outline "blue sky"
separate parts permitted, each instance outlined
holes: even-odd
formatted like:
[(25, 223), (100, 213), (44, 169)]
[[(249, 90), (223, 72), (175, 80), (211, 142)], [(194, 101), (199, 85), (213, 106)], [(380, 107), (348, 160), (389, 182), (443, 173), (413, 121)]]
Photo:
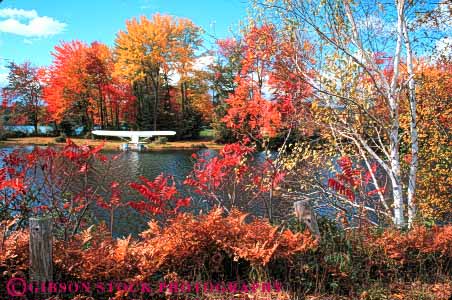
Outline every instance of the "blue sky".
[[(8, 59), (21, 63), (27, 59), (36, 65), (49, 65), (52, 60), (51, 51), (60, 41), (77, 39), (87, 42), (97, 40), (113, 46), (116, 33), (121, 29), (125, 29), (125, 20), (142, 15), (150, 16), (155, 13), (167, 14), (188, 18), (212, 35), (218, 38), (222, 38), (231, 35), (230, 30), (236, 28), (240, 20), (245, 17), (248, 4), (246, 0), (196, 0), (192, 1), (184, 0), (90, 0), (67, 1), (45, 0), (34, 1), (26, 0), (4, 0), (0, 4), (0, 85), (5, 83), (6, 71), (4, 66)], [(212, 39), (206, 36), (207, 46), (212, 43)]]

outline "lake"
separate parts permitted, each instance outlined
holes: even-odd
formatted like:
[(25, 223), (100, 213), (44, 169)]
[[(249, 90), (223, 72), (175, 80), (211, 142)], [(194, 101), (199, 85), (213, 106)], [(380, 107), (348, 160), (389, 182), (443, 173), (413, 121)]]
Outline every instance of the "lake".
[[(147, 152), (123, 152), (119, 158), (114, 162), (117, 168), (111, 176), (118, 182), (122, 182), (139, 181), (139, 176), (145, 176), (146, 178), (153, 179), (162, 173), (174, 176), (177, 185), (180, 187), (182, 182), (192, 169), (194, 161), (190, 156), (194, 153), (200, 154), (207, 152), (213, 156), (217, 153), (215, 150), (202, 149), (200, 150), (167, 150)], [(147, 220), (135, 211), (129, 208), (120, 208), (115, 212), (114, 231), (114, 236), (126, 236), (129, 234), (136, 234), (147, 228)], [(109, 224), (109, 213), (101, 208), (96, 208), (94, 213), (96, 218), (100, 220), (104, 220)], [(134, 200), (135, 196), (125, 193), (124, 200)], [(120, 152), (108, 151), (102, 153), (108, 156), (116, 155)], [(0, 151), (10, 151), (14, 148), (0, 148)], [(101, 178), (92, 177), (91, 180), (98, 182)], [(24, 148), (31, 151), (34, 147), (28, 146)]]
[[(153, 179), (162, 173), (173, 176), (182, 196), (191, 196), (193, 200), (190, 209), (196, 211), (200, 209), (204, 211), (208, 209), (208, 205), (187, 187), (182, 185), (182, 182), (193, 168), (194, 161), (192, 157), (193, 152), (199, 156), (207, 152), (211, 158), (218, 152), (215, 150), (202, 149), (198, 150), (166, 150), (147, 152), (133, 152), (103, 151), (103, 154), (111, 157), (119, 153), (121, 154), (115, 162), (115, 170), (108, 176), (113, 180), (123, 183), (133, 182), (134, 181), (139, 182), (139, 176), (143, 176), (149, 179)], [(114, 221), (114, 236), (121, 237), (131, 234), (136, 235), (147, 228), (147, 219), (134, 210), (128, 207), (121, 207), (115, 210)], [(110, 221), (110, 212), (97, 206), (94, 210), (94, 216), (97, 220), (105, 221), (108, 225)], [(141, 200), (142, 198), (134, 191), (129, 188), (122, 191), (122, 200), (125, 201)], [(254, 163), (262, 162), (265, 156), (265, 153), (256, 153)], [(329, 170), (324, 169), (322, 173), (325, 181), (333, 175)], [(90, 179), (94, 184), (103, 180), (97, 175), (91, 175)], [(332, 213), (329, 209), (321, 208), (318, 213), (325, 215)], [(0, 151), (11, 151), (13, 148), (0, 148)], [(24, 148), (31, 151), (34, 146), (28, 146)]]
[[(214, 150), (203, 149), (198, 151), (176, 150), (170, 150), (146, 152), (138, 152), (130, 151), (122, 153), (121, 157), (117, 160), (117, 164), (120, 165), (120, 172), (115, 172), (114, 177), (123, 182), (132, 181), (139, 181), (139, 176), (143, 176), (149, 179), (153, 179), (162, 173), (174, 176), (177, 185), (185, 197), (186, 189), (182, 189), (182, 182), (192, 169), (194, 162), (191, 156), (194, 153), (200, 154), (207, 152), (212, 155), (217, 154)], [(143, 217), (135, 211), (129, 208), (121, 208), (116, 211), (115, 215), (114, 232), (116, 236), (125, 236), (131, 233), (133, 234), (141, 232), (147, 228), (147, 221)], [(106, 211), (100, 209), (95, 211), (98, 218), (104, 220), (108, 223), (109, 216)], [(132, 196), (124, 195), (125, 200), (134, 200)], [(104, 152), (108, 155), (116, 155), (118, 152)]]

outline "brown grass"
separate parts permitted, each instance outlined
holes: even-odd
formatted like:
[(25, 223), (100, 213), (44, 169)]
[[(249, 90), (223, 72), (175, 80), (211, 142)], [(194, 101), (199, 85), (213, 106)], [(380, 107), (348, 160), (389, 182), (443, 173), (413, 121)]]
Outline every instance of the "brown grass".
[[(202, 145), (210, 149), (221, 149), (222, 145), (217, 144), (209, 140), (188, 140), (184, 141), (167, 142), (166, 144), (158, 144), (148, 143), (146, 146), (149, 151), (160, 150), (185, 150), (198, 149), (203, 147)], [(61, 146), (65, 143), (57, 143), (53, 137), (26, 137), (24, 138), (13, 138), (0, 142), (0, 146), (14, 146), (37, 145), (45, 146), (52, 145), (57, 145)], [(71, 138), (76, 144), (81, 145), (86, 144), (92, 146), (100, 145), (103, 141), (99, 139), (94, 140), (90, 139), (75, 138)], [(118, 140), (105, 140), (104, 150), (119, 150), (120, 145), (125, 142)]]

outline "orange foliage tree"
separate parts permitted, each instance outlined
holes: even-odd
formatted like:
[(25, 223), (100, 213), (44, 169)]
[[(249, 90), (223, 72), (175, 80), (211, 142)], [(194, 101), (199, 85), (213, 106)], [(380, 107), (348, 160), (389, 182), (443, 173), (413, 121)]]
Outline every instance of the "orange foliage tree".
[(229, 106), (227, 113), (223, 120), (227, 126), (236, 130), (239, 135), (245, 135), (256, 141), (277, 136), (283, 130), (297, 127), (300, 123), (300, 118), (306, 111), (307, 105), (305, 101), (311, 90), (296, 74), (301, 71), (292, 68), (291, 60), (294, 56), (295, 52), (305, 58), (310, 49), (307, 43), (304, 49), (297, 49), (289, 36), (285, 36), (272, 25), (266, 24), (259, 27), (253, 26), (246, 32), (240, 44), (241, 54), (241, 67), (240, 74), (236, 76), (235, 81), (236, 88), (226, 101)]
[(77, 116), (84, 123), (88, 123), (90, 119), (88, 100), (88, 96), (87, 75), (84, 69), (83, 62), (85, 59), (87, 45), (79, 41), (73, 41), (71, 42), (63, 42), (61, 45), (55, 46), (55, 52), (52, 54), (54, 58), (53, 63), (49, 68), (47, 73), (46, 84), (44, 91), (44, 97), (48, 104), (49, 113), (52, 115), (56, 122), (60, 122), (68, 115)]
[(46, 86), (44, 90), (44, 97), (48, 104), (49, 112), (56, 122), (67, 120), (74, 120), (77, 124), (86, 125), (89, 130), (95, 123), (103, 127), (119, 127), (121, 121), (127, 120), (131, 114), (125, 115), (130, 105), (133, 104), (134, 98), (131, 93), (130, 86), (122, 80), (113, 76), (114, 67), (112, 53), (107, 46), (98, 42), (94, 42), (89, 46), (80, 41), (62, 42), (61, 45), (55, 47), (54, 60), (46, 75)]

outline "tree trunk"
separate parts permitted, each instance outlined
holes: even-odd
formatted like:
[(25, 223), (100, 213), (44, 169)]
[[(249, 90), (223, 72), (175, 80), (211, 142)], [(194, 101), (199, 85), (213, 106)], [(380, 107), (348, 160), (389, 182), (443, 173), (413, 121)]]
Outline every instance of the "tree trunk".
[[(107, 126), (111, 126), (109, 125), (111, 124), (112, 127), (116, 125), (119, 121), (117, 119), (115, 120), (114, 110), (113, 106), (113, 102), (111, 98), (112, 97), (107, 97), (108, 99), (109, 104), (110, 108), (110, 117), (111, 123), (110, 122), (109, 124), (109, 120), (107, 116)], [(118, 105), (116, 105), (115, 110), (117, 106)], [(117, 126), (116, 127), (117, 129)]]
[(34, 120), (34, 132), (36, 136), (37, 136), (39, 132), (38, 131), (38, 124), (37, 120)]
[(158, 96), (159, 90), (159, 82), (158, 78), (153, 80), (154, 90), (154, 97), (153, 116), (153, 130), (156, 131), (157, 129), (157, 118), (158, 112), (159, 94)]
[(167, 111), (171, 111), (171, 97), (169, 81), (168, 76), (167, 74), (164, 74), (165, 87), (166, 91), (165, 100), (165, 108), (163, 108)]
[(398, 149), (394, 155), (394, 157), (391, 153), (391, 167), (393, 172), (393, 176), (390, 176), (392, 185), (393, 193), (394, 220), (396, 226), (401, 227), (405, 225), (404, 208), (404, 200), (402, 186), (401, 181), (400, 168), (400, 164), (398, 160)]
[(396, 227), (400, 227), (405, 225), (404, 210), (404, 201), (401, 177), (400, 159), (399, 152), (399, 94), (398, 90), (399, 68), (402, 46), (403, 36), (404, 12), (404, 0), (396, 1), (397, 5), (397, 39), (393, 65), (394, 69), (388, 96), (391, 122), (391, 126), (389, 134), (390, 165), (392, 174), (391, 178), (393, 191), (394, 218)]
[(53, 124), (56, 135), (58, 136), (60, 135), (60, 131), (58, 127), (57, 123), (54, 119), (53, 122)]
[(408, 209), (408, 225), (411, 226), (416, 214), (415, 194), (416, 188), (416, 178), (418, 166), (418, 135), (416, 121), (417, 123), (416, 102), (415, 82), (414, 75), (413, 60), (411, 46), (405, 20), (403, 29), (404, 34), (406, 53), (407, 68), (409, 79), (408, 83), (410, 111), (410, 128), (411, 150), (411, 157), (408, 187), (407, 195)]
[(35, 95), (34, 94), (32, 103), (34, 107), (33, 108), (33, 118), (34, 132), (37, 137), (38, 134), (38, 108), (39, 110), (37, 96)]
[(85, 107), (84, 114), (85, 114), (87, 129), (86, 127), (86, 131), (90, 131), (93, 127), (92, 123), (93, 117), (90, 118), (88, 110), (88, 107)]
[(104, 123), (104, 114), (103, 99), (103, 95), (102, 90), (100, 85), (98, 85), (99, 99), (98, 103), (99, 107), (100, 123), (101, 121), (100, 127), (101, 125), (101, 129), (103, 129), (105, 128)]
[(182, 81), (180, 86), (181, 92), (181, 110), (183, 116), (185, 111), (186, 100), (185, 83), (183, 82)]
[(115, 125), (118, 130), (120, 126), (119, 115), (119, 104), (117, 104), (115, 108)]
[(142, 129), (143, 109), (143, 98), (141, 89), (139, 83), (135, 82), (134, 81), (133, 86), (134, 94), (137, 99), (135, 106), (136, 120), (136, 126), (138, 130), (141, 130)]

